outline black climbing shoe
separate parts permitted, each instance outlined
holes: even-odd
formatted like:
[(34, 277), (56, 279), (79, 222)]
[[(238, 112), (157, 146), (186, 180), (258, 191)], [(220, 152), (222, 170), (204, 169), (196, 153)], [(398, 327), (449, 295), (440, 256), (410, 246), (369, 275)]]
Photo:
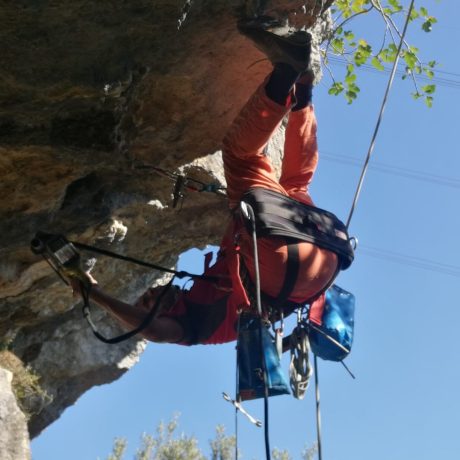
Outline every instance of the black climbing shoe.
[(288, 27), (283, 27), (278, 21), (267, 18), (259, 18), (250, 20), (242, 20), (238, 22), (238, 28), (241, 33), (251, 40), (260, 51), (265, 54), (272, 64), (285, 63), (289, 65), (299, 73), (303, 73), (309, 70), (310, 57), (311, 51), (311, 35), (305, 31), (290, 31)]

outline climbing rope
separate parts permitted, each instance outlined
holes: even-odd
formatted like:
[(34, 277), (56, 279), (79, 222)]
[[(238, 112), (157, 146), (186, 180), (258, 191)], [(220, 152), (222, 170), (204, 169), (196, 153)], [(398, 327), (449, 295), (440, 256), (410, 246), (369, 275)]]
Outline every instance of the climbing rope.
[(366, 157), (355, 193), (353, 201), (346, 224), (346, 228), (348, 229), (360, 195), (364, 180), (375, 145), (376, 139), (378, 134), (390, 91), (393, 83), (400, 57), (401, 51), (410, 20), (412, 10), (413, 10), (415, 0), (411, 0), (411, 1), (404, 25), (403, 31), (400, 37), (400, 41), (389, 79), (384, 96), (374, 131)]
[[(400, 41), (388, 83), (386, 88), (376, 124), (360, 177), (354, 196), (353, 200), (346, 224), (347, 230), (350, 225), (362, 188), (364, 180), (374, 148), (388, 98), (394, 79), (401, 52), (411, 15), (414, 6), (415, 0), (411, 0), (402, 33), (400, 37)], [(318, 367), (316, 354), (314, 356), (315, 391), (316, 397), (316, 410), (317, 432), (318, 454), (318, 459), (322, 460), (321, 424), (320, 401)]]
[[(248, 203), (241, 201), (241, 210), (244, 217), (249, 221), (251, 228), (254, 256), (254, 264), (255, 280), (254, 280), (256, 295), (256, 304), (258, 313), (261, 320), (263, 315), (261, 298), (260, 279), (257, 238), (256, 225), (256, 221), (254, 211)], [(263, 324), (262, 319), (259, 324), (259, 342), (262, 365), (262, 372), (264, 387), (264, 434), (266, 459), (270, 460), (271, 456), (269, 438), (269, 410), (268, 401), (269, 397), (268, 386), (267, 365), (264, 350), (262, 330)]]

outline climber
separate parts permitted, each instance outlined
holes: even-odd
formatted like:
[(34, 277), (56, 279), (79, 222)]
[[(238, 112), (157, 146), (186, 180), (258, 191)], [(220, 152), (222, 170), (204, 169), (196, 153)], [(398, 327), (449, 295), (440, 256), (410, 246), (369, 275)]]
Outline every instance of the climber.
[[(272, 21), (253, 20), (238, 23), (240, 32), (251, 40), (266, 55), (273, 65), (273, 70), (250, 98), (230, 127), (223, 141), (223, 160), (230, 209), (234, 215), (244, 193), (256, 187), (271, 190), (305, 204), (314, 206), (307, 190), (317, 166), (318, 156), (316, 134), (316, 122), (312, 101), (313, 73), (310, 67), (311, 37), (307, 32), (300, 31), (280, 36), (280, 26)], [(156, 342), (176, 343), (185, 345), (221, 343), (236, 340), (236, 326), (239, 312), (250, 309), (255, 269), (251, 236), (240, 219), (233, 218), (227, 228), (216, 261), (212, 266), (206, 261), (205, 274), (219, 276), (219, 281), (196, 280), (189, 291), (171, 285), (162, 299), (159, 313), (142, 333), (143, 338)], [(286, 298), (281, 300), (293, 303), (301, 303), (314, 298), (325, 289), (338, 270), (338, 256), (333, 252), (306, 241), (291, 242), (282, 237), (258, 237), (261, 289), (266, 299), (278, 299), (290, 274), (288, 270), (288, 246), (295, 246), (297, 270)], [(102, 290), (92, 276), (88, 273), (88, 281), (92, 284), (89, 297), (130, 329), (139, 325), (164, 287), (149, 288), (133, 306), (111, 297)], [(284, 153), (280, 180), (276, 179), (274, 170), (264, 151), (269, 140), (287, 114)], [(79, 291), (81, 284), (77, 281), (71, 281), (74, 292)]]

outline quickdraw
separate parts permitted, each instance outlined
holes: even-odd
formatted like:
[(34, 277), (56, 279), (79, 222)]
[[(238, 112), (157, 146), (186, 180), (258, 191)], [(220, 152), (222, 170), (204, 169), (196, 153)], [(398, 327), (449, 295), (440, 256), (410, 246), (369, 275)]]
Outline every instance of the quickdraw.
[(172, 207), (176, 208), (180, 202), (181, 206), (179, 207), (181, 208), (186, 195), (185, 191), (196, 192), (202, 192), (213, 193), (222, 196), (226, 196), (225, 187), (222, 186), (216, 183), (206, 183), (179, 173), (172, 172), (150, 164), (143, 163), (141, 164), (136, 164), (134, 169), (146, 169), (151, 170), (162, 176), (167, 178), (174, 182), (172, 196), (173, 194), (173, 200)]

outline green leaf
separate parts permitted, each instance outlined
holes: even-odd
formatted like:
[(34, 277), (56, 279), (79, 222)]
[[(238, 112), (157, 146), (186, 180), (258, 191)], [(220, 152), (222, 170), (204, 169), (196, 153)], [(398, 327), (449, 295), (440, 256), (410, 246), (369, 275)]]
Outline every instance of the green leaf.
[(348, 74), (345, 78), (345, 82), (348, 86), (349, 85), (355, 82), (357, 78), (356, 74), (352, 73), (354, 74)]
[(428, 95), (425, 99), (425, 104), (426, 104), (428, 108), (432, 108), (433, 102), (433, 97), (429, 96)]
[(330, 88), (328, 91), (328, 94), (332, 95), (336, 95), (336, 96), (341, 93), (344, 89), (344, 87), (342, 83), (340, 82), (335, 82)]
[(373, 67), (380, 71), (384, 71), (385, 69), (385, 68), (378, 57), (376, 56), (375, 55), (371, 61), (371, 65), (372, 63)]
[(410, 19), (412, 21), (418, 18), (420, 15), (414, 7), (411, 12)]
[(347, 90), (345, 94), (348, 104), (351, 104), (357, 97), (357, 93), (351, 90)]
[(383, 62), (390, 63), (394, 61), (396, 56), (397, 49), (396, 48), (389, 45), (389, 46), (381, 51), (378, 55), (378, 56)]
[(414, 69), (417, 63), (417, 58), (415, 54), (409, 51), (404, 51), (403, 54), (404, 61), (405, 61), (407, 65), (411, 70)]
[(432, 31), (432, 22), (428, 20), (422, 24), (422, 30), (423, 30), (428, 33)]
[(335, 52), (339, 54), (343, 54), (345, 47), (344, 42), (342, 38), (334, 38), (331, 42), (331, 44)]
[(432, 84), (428, 85), (426, 85), (421, 88), (426, 94), (432, 94), (434, 93), (436, 89), (436, 85)]
[(396, 13), (402, 10), (403, 8), (399, 2), (400, 1), (394, 0), (389, 0), (389, 4), (391, 5), (392, 9), (392, 13)]

